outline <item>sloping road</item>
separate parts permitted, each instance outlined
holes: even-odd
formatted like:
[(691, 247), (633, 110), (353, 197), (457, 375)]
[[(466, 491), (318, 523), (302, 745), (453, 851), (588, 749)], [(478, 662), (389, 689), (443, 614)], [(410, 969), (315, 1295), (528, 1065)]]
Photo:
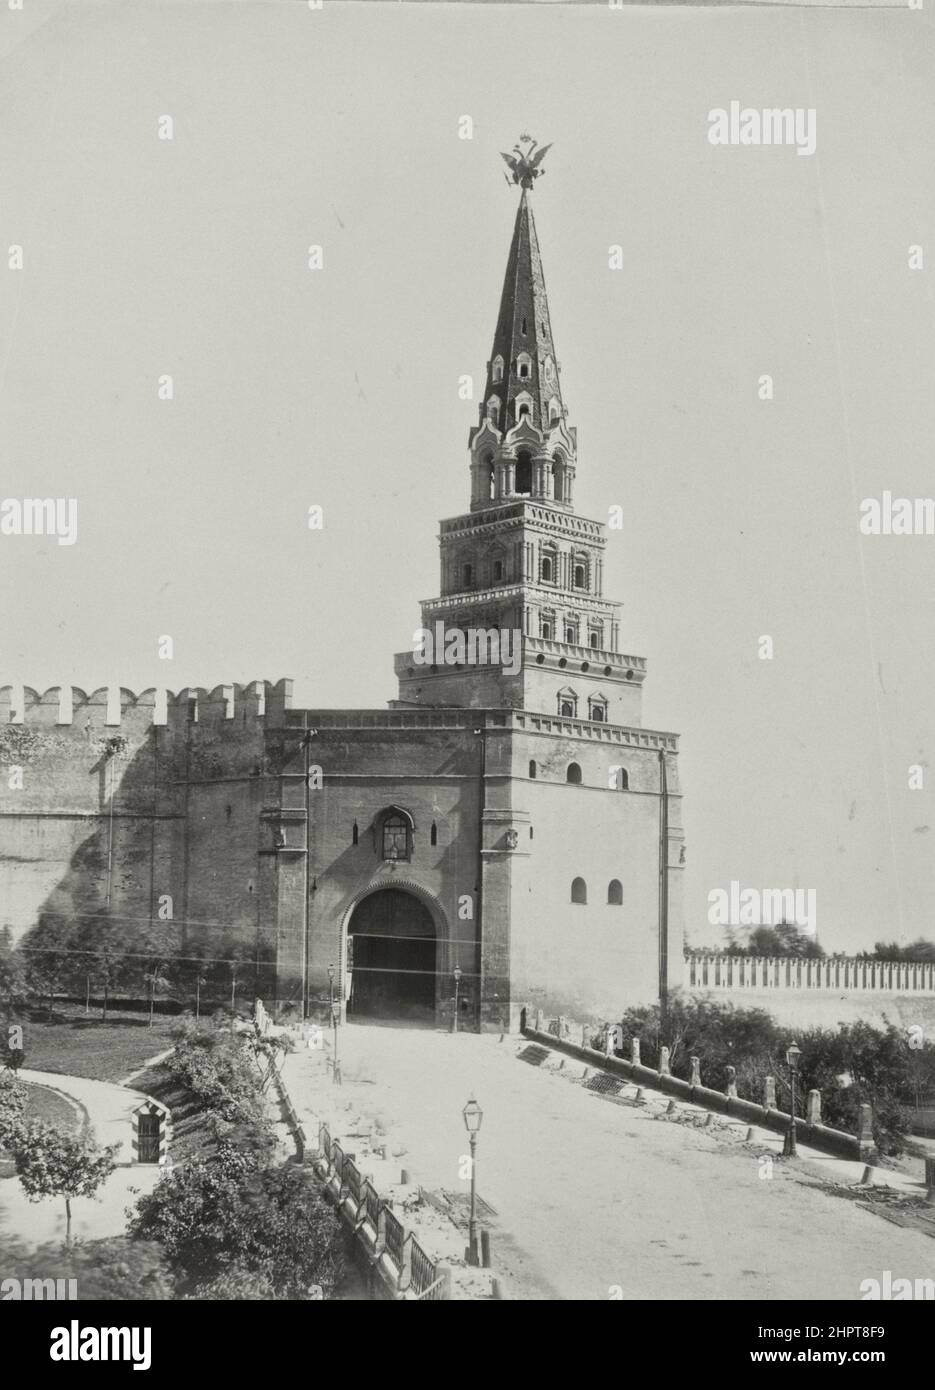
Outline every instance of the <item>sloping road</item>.
[[(599, 1098), (558, 1073), (537, 1070), (518, 1060), (516, 1039), (351, 1025), (340, 1030), (342, 1088), (331, 1085), (326, 1051), (302, 1050), (288, 1057), (284, 1076), (313, 1141), (315, 1115), (373, 1118), (386, 1130), (391, 1147), (408, 1151), (396, 1158), (422, 1186), (467, 1192), (465, 1157), (469, 1151), (461, 1110), (472, 1092), (483, 1109), (477, 1176), (478, 1192), (499, 1214), (492, 1235), (492, 1263), (512, 1297), (527, 1299), (861, 1299), (860, 1282), (891, 1270), (894, 1277), (935, 1278), (935, 1239), (896, 1226), (796, 1176), (788, 1164), (762, 1161), (774, 1144), (751, 1148)], [(580, 1078), (582, 1064), (566, 1064)]]

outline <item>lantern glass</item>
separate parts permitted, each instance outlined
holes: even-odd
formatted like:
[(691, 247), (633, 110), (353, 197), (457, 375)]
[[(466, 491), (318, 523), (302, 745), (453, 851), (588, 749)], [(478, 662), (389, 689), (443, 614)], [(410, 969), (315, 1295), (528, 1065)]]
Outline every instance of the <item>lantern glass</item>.
[(475, 1098), (472, 1095), (462, 1111), (463, 1115), (465, 1126), (469, 1134), (478, 1134), (481, 1125), (483, 1113)]
[(794, 1041), (787, 1051), (786, 1056), (787, 1063), (791, 1071), (797, 1072), (801, 1051)]

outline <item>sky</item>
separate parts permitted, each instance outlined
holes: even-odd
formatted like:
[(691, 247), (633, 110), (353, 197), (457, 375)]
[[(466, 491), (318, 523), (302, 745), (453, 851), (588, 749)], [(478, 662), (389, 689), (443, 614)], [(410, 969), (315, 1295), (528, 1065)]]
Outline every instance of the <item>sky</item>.
[[(437, 523), (469, 503), (467, 437), (478, 407), (458, 395), (464, 373), (482, 390), (516, 204), (499, 156), (524, 131), (553, 146), (532, 196), (569, 421), (578, 427), (577, 512), (602, 521), (620, 505), (625, 527), (610, 536), (604, 594), (622, 602), (622, 650), (648, 657), (644, 725), (681, 733), (688, 940), (699, 945), (720, 935), (707, 921), (709, 893), (730, 885), (815, 889), (820, 944), (844, 951), (935, 933), (933, 536), (861, 536), (862, 498), (932, 495), (935, 85), (930, 10), (334, 3), (106, 3), (29, 0), (22, 12), (0, 9), (3, 120), (0, 124), (0, 497), (76, 497), (78, 540), (0, 535), (0, 684), (171, 687), (293, 677), (296, 706), (380, 707), (395, 696), (392, 654), (409, 646), (422, 600), (438, 593)], [(710, 145), (708, 112), (734, 102), (816, 110), (817, 149)], [(23, 269), (7, 270), (8, 246), (23, 246)], [(308, 529), (308, 507), (323, 507), (324, 527)], [(910, 269), (910, 246), (923, 246), (923, 269)], [(759, 399), (762, 375), (773, 377), (773, 400)], [(173, 660), (158, 657), (162, 636), (173, 637)]]

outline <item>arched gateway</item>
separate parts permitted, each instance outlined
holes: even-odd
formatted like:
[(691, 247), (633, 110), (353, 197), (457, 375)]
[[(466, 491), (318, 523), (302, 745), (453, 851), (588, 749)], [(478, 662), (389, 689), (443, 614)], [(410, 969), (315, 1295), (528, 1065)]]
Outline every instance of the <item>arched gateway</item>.
[(384, 1019), (431, 1023), (435, 1021), (437, 959), (437, 933), (432, 913), (421, 899), (405, 889), (394, 887), (375, 890), (355, 906), (347, 927), (348, 940), (352, 943), (352, 989), (347, 1011), (349, 1020)]

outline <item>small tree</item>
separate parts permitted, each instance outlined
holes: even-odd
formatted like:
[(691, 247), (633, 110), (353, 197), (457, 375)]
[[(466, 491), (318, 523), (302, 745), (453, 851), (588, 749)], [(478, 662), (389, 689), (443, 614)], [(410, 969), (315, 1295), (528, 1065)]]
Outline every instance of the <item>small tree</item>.
[(10, 927), (4, 927), (0, 933), (0, 1009), (4, 1018), (11, 1019), (25, 1002), (26, 994), (23, 965), (20, 956), (14, 949)]
[(119, 1144), (101, 1148), (90, 1136), (75, 1137), (53, 1125), (38, 1121), (17, 1124), (13, 1129), (8, 1142), (22, 1187), (30, 1201), (39, 1201), (48, 1197), (64, 1197), (66, 1213), (66, 1248), (71, 1246), (71, 1202), (76, 1196), (93, 1197), (99, 1188), (115, 1169)]
[(40, 1000), (44, 998), (47, 1002), (47, 1018), (52, 1021), (54, 996), (67, 983), (71, 969), (72, 959), (69, 949), (74, 932), (62, 916), (45, 912), (34, 930), (30, 933), (27, 954), (26, 981), (30, 994)]

